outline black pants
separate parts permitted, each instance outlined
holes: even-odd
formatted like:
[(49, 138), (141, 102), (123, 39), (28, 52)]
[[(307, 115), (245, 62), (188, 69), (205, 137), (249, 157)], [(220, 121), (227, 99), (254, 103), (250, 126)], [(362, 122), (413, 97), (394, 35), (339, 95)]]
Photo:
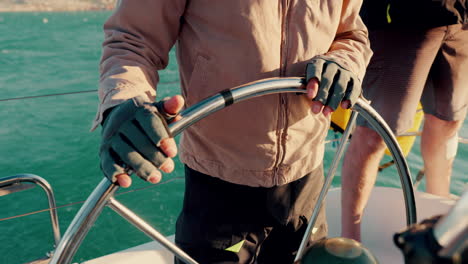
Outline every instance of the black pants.
[[(176, 244), (201, 264), (220, 263), (293, 263), (295, 253), (298, 249), (317, 198), (323, 183), (323, 172), (322, 167), (298, 180), (285, 185), (268, 188), (252, 187), (234, 184), (203, 174), (186, 167), (186, 182), (183, 208), (176, 225)], [(313, 241), (326, 236), (327, 229), (324, 209), (324, 205), (316, 223), (317, 230), (312, 237)]]

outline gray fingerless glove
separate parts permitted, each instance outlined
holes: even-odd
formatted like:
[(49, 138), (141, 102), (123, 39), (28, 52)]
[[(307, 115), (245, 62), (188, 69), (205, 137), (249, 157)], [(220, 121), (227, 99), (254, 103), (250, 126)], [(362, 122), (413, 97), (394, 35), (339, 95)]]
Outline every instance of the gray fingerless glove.
[(319, 58), (316, 58), (306, 65), (306, 80), (307, 84), (312, 78), (317, 78), (319, 82), (319, 89), (317, 95), (313, 100), (315, 101), (319, 101), (326, 106), (331, 107), (334, 111), (339, 105), (341, 101), (350, 100), (352, 107), (361, 94), (361, 84), (358, 78), (355, 74), (336, 63), (336, 62)]
[(167, 158), (165, 154), (159, 148), (162, 139), (170, 137), (166, 121), (170, 116), (166, 114), (161, 114), (157, 107), (163, 108), (161, 104), (149, 102), (142, 97), (136, 97), (119, 105), (112, 109), (103, 123), (102, 138), (100, 149), (101, 169), (106, 177), (114, 183), (116, 180), (116, 176), (125, 172), (125, 168), (133, 170), (141, 179), (147, 180), (150, 175), (162, 165)]

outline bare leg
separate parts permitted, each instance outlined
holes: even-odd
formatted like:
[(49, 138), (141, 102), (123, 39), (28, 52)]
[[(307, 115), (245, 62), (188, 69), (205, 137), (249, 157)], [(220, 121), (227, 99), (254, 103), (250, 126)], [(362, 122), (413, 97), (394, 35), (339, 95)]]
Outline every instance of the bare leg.
[(366, 205), (375, 182), (378, 171), (379, 164), (384, 154), (385, 148), (384, 142), (378, 134), (370, 128), (357, 126), (345, 156), (342, 171), (342, 236), (360, 241), (360, 227), (363, 211)]
[(448, 197), (450, 193), (450, 182), (452, 166), (456, 152), (456, 146), (454, 140), (459, 140), (454, 138), (463, 122), (464, 121), (448, 121), (442, 120), (432, 115), (426, 114), (425, 117), (424, 127), (421, 140), (421, 150), (424, 161), (426, 180), (426, 191), (433, 194), (441, 196)]

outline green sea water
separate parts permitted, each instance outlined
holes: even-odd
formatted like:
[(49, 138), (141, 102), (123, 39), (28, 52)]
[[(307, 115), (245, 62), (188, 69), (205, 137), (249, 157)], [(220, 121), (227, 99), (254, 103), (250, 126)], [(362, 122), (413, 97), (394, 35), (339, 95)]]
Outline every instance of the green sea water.
[[(102, 25), (110, 12), (77, 12), (73, 13), (0, 13), (0, 177), (23, 173), (32, 173), (45, 178), (53, 187), (57, 201), (60, 227), (63, 234), (82, 203), (65, 206), (69, 204), (84, 201), (102, 178), (98, 163), (99, 131), (89, 132), (97, 107), (98, 67), (103, 37)], [(48, 213), (44, 212), (11, 219), (6, 218), (47, 208), (47, 201), (38, 187), (31, 190), (0, 197), (0, 263), (23, 263), (41, 257), (53, 248), (53, 240)], [(127, 193), (122, 188), (118, 194), (118, 199), (166, 235), (173, 234), (177, 214), (181, 207), (184, 186), (182, 165), (177, 159), (175, 173), (164, 176), (162, 185), (151, 186), (135, 178), (132, 189), (139, 191)], [(80, 262), (150, 241), (148, 238), (112, 211), (106, 208), (84, 241), (74, 260)], [(174, 51), (170, 51), (170, 65), (160, 73), (161, 82), (158, 88), (159, 98), (179, 93), (177, 64)], [(461, 194), (467, 181), (467, 166), (468, 146), (461, 144), (455, 161), (451, 191), (455, 194)], [(394, 168), (388, 168), (379, 175), (377, 186), (400, 187), (399, 179)], [(422, 166), (418, 141), (407, 159), (414, 176)], [(330, 164), (335, 149), (330, 143), (326, 153), (325, 168)], [(334, 186), (340, 186), (340, 174), (333, 181)], [(328, 139), (334, 138), (334, 132), (329, 132)], [(461, 134), (468, 130), (466, 122)], [(34, 97), (51, 94), (56, 95), (44, 97)], [(424, 191), (424, 181), (419, 188)], [(73, 92), (81, 93), (58, 95)]]

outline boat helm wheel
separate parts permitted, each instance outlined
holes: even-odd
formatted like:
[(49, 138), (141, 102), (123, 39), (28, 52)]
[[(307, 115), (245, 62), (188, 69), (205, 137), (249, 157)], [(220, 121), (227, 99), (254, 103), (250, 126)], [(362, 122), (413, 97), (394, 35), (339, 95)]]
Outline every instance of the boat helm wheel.
[[(119, 186), (104, 178), (93, 191), (76, 215), (57, 246), (49, 264), (69, 264), (93, 224), (105, 206), (108, 206), (120, 215), (172, 253), (179, 259), (186, 263), (197, 264), (194, 260), (160, 233), (113, 197)], [(289, 93), (302, 94), (307, 91), (302, 88), (305, 80), (295, 77), (288, 78), (275, 78), (262, 80), (223, 91), (197, 103), (179, 113), (181, 119), (168, 125), (169, 131), (172, 135), (176, 136), (186, 128), (207, 116), (228, 106), (248, 99), (264, 95), (279, 93)], [(407, 222), (408, 225), (416, 223), (416, 213), (415, 202), (410, 173), (408, 166), (394, 136), (385, 121), (363, 100), (359, 99), (352, 108), (361, 115), (374, 126), (391, 150), (399, 172), (405, 201)], [(320, 257), (333, 256), (348, 256), (337, 252), (346, 252), (345, 248), (356, 248), (356, 252), (360, 252), (355, 261), (341, 262), (334, 262), (325, 260), (325, 263), (377, 263), (375, 262), (363, 262), (366, 258), (372, 260), (370, 253), (361, 246), (342, 239), (336, 240), (325, 240), (318, 244), (313, 244), (308, 253), (321, 252)], [(340, 144), (340, 149), (335, 156), (333, 163), (318, 199), (304, 237), (297, 255), (296, 263), (308, 263), (308, 256), (303, 257), (303, 251), (307, 245), (308, 237), (311, 232), (321, 205), (330, 185), (340, 157), (345, 144)], [(344, 133), (349, 135), (349, 129)]]

